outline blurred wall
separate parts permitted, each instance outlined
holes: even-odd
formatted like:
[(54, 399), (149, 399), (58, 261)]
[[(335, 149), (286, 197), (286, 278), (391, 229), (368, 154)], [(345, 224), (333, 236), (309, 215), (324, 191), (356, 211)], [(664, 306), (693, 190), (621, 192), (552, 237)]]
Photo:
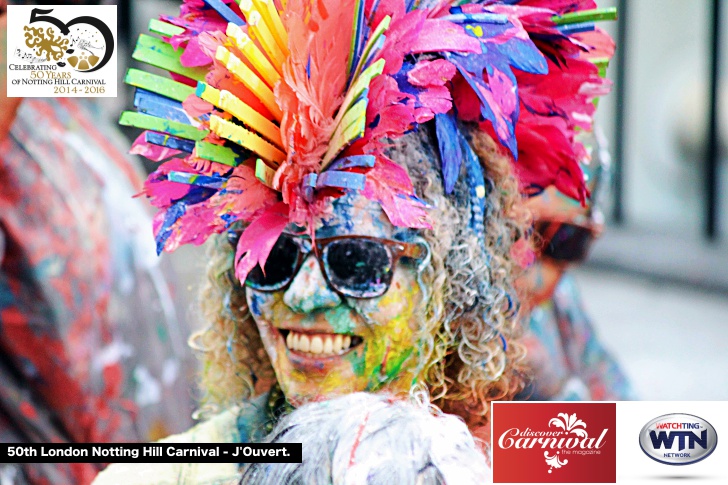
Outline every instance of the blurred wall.
[[(618, 202), (614, 193), (604, 210), (610, 217), (617, 202), (621, 203), (623, 219), (619, 225), (611, 220), (607, 231), (595, 247), (590, 260), (593, 265), (615, 269), (728, 294), (728, 183), (728, 14), (728, 2), (721, 0), (722, 10), (719, 73), (722, 78), (719, 89), (719, 143), (722, 155), (718, 168), (717, 238), (710, 240), (705, 236), (708, 200), (706, 183), (710, 69), (713, 0), (597, 0), (601, 8), (627, 3), (627, 8), (620, 11), (620, 21), (599, 24), (615, 36), (626, 20), (626, 42), (616, 48), (624, 55), (624, 96), (618, 100), (617, 89), (601, 101), (597, 121), (611, 141), (615, 164), (622, 162), (622, 196)], [(620, 102), (624, 107), (622, 160), (616, 146), (615, 113)], [(617, 59), (610, 66), (607, 77), (616, 81)]]
[[(701, 239), (704, 230), (705, 214), (704, 164), (708, 110), (710, 40), (712, 0), (629, 0), (627, 15), (627, 45), (618, 47), (626, 50), (626, 82), (624, 140), (624, 195), (625, 225), (639, 231), (674, 237)], [(721, 194), (728, 190), (728, 161), (725, 156), (728, 139), (728, 83), (725, 73), (728, 62), (728, 9), (725, 5), (722, 17), (722, 63), (721, 129), (723, 153)], [(599, 120), (610, 139), (614, 141), (614, 108), (617, 100), (612, 94), (600, 107)], [(724, 195), (719, 206), (721, 233), (728, 234), (728, 201)], [(600, 7), (615, 6), (616, 0), (598, 2)], [(614, 80), (614, 66), (610, 66), (609, 76)], [(605, 25), (614, 34), (617, 25)]]

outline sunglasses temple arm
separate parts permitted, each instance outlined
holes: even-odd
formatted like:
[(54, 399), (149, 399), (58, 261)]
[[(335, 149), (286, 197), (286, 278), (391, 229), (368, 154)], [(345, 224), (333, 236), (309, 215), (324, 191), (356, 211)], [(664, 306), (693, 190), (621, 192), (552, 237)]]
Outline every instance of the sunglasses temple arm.
[(413, 239), (413, 244), (414, 244), (422, 248), (421, 252), (424, 251), (424, 255), (421, 254), (417, 255), (420, 260), (417, 269), (418, 274), (422, 274), (429, 265), (431, 261), (431, 249), (427, 241), (423, 237), (418, 236)]

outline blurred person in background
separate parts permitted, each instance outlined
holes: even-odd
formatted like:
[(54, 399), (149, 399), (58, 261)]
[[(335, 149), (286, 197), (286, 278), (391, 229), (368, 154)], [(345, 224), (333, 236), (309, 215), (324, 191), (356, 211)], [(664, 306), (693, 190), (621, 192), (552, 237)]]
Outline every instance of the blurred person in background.
[[(190, 387), (192, 367), (185, 341), (190, 329), (175, 309), (187, 307), (175, 299), (168, 270), (159, 264), (148, 230), (150, 219), (142, 203), (131, 197), (140, 190), (142, 177), (137, 165), (123, 153), (125, 142), (93, 101), (65, 99), (11, 99), (6, 97), (6, 45), (0, 46), (0, 90), (0, 309), (0, 442), (17, 443), (119, 442), (154, 440), (189, 427), (194, 404)], [(86, 484), (92, 480), (101, 464), (0, 464), (0, 484)], [(6, 1), (0, 1), (0, 38), (6, 43)]]
[(601, 343), (584, 308), (575, 280), (568, 270), (586, 259), (591, 244), (603, 230), (603, 217), (599, 208), (604, 189), (608, 182), (610, 156), (603, 135), (598, 130), (584, 137), (584, 145), (592, 147), (591, 160), (585, 159), (580, 163), (592, 195), (585, 206), (563, 195), (552, 186), (525, 202), (533, 215), (536, 247), (535, 261), (521, 278), (520, 288), (527, 296), (524, 300), (525, 311), (530, 311), (529, 330), (524, 338), (531, 374), (531, 382), (519, 398), (534, 400), (628, 400), (636, 398), (619, 365)]

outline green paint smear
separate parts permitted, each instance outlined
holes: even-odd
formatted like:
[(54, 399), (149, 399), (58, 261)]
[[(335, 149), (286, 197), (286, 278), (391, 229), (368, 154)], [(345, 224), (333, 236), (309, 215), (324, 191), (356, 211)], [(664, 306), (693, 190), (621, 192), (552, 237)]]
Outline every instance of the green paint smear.
[(388, 358), (387, 362), (389, 366), (388, 372), (386, 369), (382, 373), (381, 364), (377, 365), (373, 370), (369, 378), (369, 381), (365, 390), (367, 392), (375, 391), (387, 383), (395, 379), (399, 375), (403, 365), (413, 353), (414, 349), (410, 348), (398, 358), (392, 359)]
[(390, 381), (399, 374), (403, 365), (405, 361), (407, 361), (412, 354), (415, 348), (410, 348), (403, 354), (397, 359), (388, 359), (388, 363), (390, 363), (390, 370), (386, 374), (382, 382), (386, 382)]
[(344, 334), (353, 334), (355, 329), (355, 324), (352, 319), (347, 307), (342, 305), (337, 307), (332, 312), (327, 312), (326, 317), (327, 322), (331, 325), (335, 333)]
[(345, 355), (345, 359), (349, 362), (355, 375), (359, 376), (363, 376), (365, 372), (366, 364), (365, 366), (366, 359), (365, 359), (367, 351), (367, 345), (365, 342), (364, 347), (364, 351), (359, 355), (355, 352), (351, 352)]

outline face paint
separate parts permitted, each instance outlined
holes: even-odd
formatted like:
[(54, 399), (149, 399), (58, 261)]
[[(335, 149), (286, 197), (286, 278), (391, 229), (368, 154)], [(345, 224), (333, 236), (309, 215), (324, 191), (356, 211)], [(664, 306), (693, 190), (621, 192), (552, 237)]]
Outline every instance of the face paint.
[[(310, 253), (288, 288), (283, 291), (267, 292), (246, 288), (247, 300), (280, 384), (288, 400), (294, 405), (353, 392), (386, 390), (397, 393), (406, 392), (412, 384), (417, 361), (416, 340), (417, 323), (422, 319), (422, 300), (414, 264), (402, 261), (394, 267), (391, 285), (383, 296), (369, 299), (345, 298), (328, 286), (315, 255)], [(316, 221), (316, 238), (324, 238), (345, 235), (359, 235), (393, 240), (396, 232), (378, 205), (359, 195), (350, 195), (333, 201), (327, 215)]]

